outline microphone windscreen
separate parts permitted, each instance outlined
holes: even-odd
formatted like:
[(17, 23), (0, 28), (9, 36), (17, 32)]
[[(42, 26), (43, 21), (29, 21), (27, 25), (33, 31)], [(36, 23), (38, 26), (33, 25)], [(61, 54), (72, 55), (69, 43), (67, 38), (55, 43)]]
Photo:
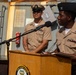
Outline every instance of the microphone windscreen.
[(49, 21), (47, 21), (46, 23), (45, 21), (45, 26), (49, 27), (50, 26), (53, 24)]

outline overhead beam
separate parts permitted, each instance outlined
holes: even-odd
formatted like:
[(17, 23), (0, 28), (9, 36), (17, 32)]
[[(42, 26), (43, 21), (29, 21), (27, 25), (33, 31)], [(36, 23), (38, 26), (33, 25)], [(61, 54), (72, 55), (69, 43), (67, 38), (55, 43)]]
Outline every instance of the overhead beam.
[(39, 2), (44, 1), (53, 2), (53, 1), (57, 2), (57, 0), (0, 0), (0, 2)]

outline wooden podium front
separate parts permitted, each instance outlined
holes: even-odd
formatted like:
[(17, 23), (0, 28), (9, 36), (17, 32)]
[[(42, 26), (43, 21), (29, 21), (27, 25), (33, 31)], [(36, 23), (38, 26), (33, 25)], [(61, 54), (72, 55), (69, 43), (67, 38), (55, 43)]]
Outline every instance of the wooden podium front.
[[(62, 57), (53, 55), (49, 55), (39, 54), (34, 54), (28, 53), (17, 51), (9, 51), (9, 75), (67, 75), (71, 75), (71, 59), (69, 58)], [(28, 73), (24, 74), (19, 74), (18, 71), (18, 70), (20, 66), (24, 66), (28, 68), (28, 71), (26, 71), (30, 73), (26, 74)]]

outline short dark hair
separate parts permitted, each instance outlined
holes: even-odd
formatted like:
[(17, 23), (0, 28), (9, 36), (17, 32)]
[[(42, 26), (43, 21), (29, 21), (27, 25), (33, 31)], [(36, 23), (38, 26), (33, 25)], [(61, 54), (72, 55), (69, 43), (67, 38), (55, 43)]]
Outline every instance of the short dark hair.
[(72, 18), (72, 20), (75, 20), (76, 14), (74, 12), (68, 11), (64, 11), (66, 15), (70, 15)]

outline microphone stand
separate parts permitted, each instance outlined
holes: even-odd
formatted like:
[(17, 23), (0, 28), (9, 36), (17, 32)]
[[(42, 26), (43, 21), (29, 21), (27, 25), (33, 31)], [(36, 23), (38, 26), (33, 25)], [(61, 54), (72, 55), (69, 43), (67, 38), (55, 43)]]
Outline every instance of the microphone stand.
[(0, 44), (1, 45), (6, 43), (7, 47), (7, 56), (8, 64), (8, 68), (7, 75), (9, 75), (9, 50), (10, 42), (15, 39), (19, 37), (21, 37), (25, 35), (38, 30), (44, 27), (45, 26), (47, 25), (41, 25), (39, 26), (34, 29), (28, 30), (29, 31), (22, 33), (24, 34), (20, 34), (20, 35), (13, 38), (11, 38), (7, 40), (5, 40), (2, 42)]
[(47, 27), (48, 27), (53, 24), (49, 21), (48, 21), (46, 22), (45, 23), (45, 24), (38, 26), (36, 28), (29, 30), (28, 31), (23, 33), (24, 34), (20, 34), (20, 35), (13, 38), (11, 38), (7, 40), (5, 40), (2, 42), (0, 44), (1, 45), (6, 43), (7, 47), (7, 54), (8, 66), (8, 71), (7, 75), (9, 75), (9, 50), (10, 42), (15, 39), (19, 37), (19, 38), (25, 35), (38, 30), (46, 26)]

